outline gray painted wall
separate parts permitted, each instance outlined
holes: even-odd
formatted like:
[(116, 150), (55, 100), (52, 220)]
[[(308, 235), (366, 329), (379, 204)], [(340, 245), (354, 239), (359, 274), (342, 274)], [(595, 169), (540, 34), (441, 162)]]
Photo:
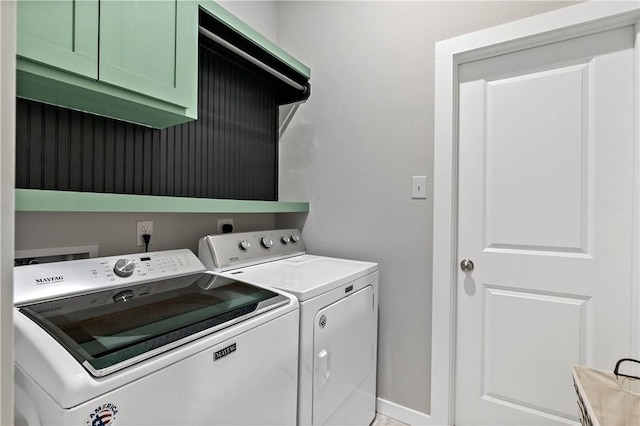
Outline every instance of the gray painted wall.
[(277, 19), (278, 11), (278, 1), (271, 1), (269, 0), (257, 1), (222, 0), (217, 3), (238, 17), (258, 32), (274, 43), (277, 43), (278, 23)]
[(152, 220), (154, 229), (149, 250), (153, 251), (186, 248), (190, 249), (197, 254), (198, 241), (204, 235), (217, 233), (217, 219), (233, 218), (234, 222), (234, 231), (241, 232), (264, 229), (273, 229), (275, 225), (275, 214), (199, 214), (194, 213), (184, 214), (162, 213), (70, 213), (18, 212), (15, 217), (16, 235), (16, 250), (98, 245), (99, 256), (110, 256), (144, 251), (144, 247), (136, 245), (136, 220)]
[[(436, 2), (291, 2), (278, 3), (278, 43), (312, 69), (312, 95), (307, 103), (302, 105), (281, 140), (280, 163), (280, 200), (310, 200), (311, 209), (302, 230), (310, 252), (380, 262), (379, 376), (378, 397), (424, 413), (430, 413), (432, 227), (434, 72), (434, 42), (570, 4), (565, 2)], [(427, 200), (411, 200), (412, 175), (426, 175), (428, 179)], [(278, 226), (288, 226), (299, 217), (278, 220)]]

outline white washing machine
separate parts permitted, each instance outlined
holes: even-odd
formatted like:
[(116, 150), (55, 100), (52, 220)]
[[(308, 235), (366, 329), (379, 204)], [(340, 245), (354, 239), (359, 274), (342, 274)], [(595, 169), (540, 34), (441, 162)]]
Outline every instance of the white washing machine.
[(378, 304), (378, 267), (375, 263), (309, 255), (298, 229), (203, 236), (199, 243), (199, 256), (207, 268), (222, 277), (257, 285), (280, 289), (296, 296), (300, 303), (300, 341), (299, 356), (298, 425), (369, 425), (375, 418), (376, 406), (377, 330)]
[(294, 297), (277, 291), (230, 280), (220, 284), (189, 249), (15, 267), (15, 404), (16, 424), (43, 425), (295, 425), (297, 412), (298, 302)]

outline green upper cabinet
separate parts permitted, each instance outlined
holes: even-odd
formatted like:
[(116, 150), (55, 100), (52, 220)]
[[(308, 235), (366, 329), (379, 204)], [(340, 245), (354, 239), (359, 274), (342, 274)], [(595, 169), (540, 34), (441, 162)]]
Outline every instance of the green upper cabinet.
[(180, 124), (197, 118), (197, 90), (198, 8), (196, 1), (180, 0), (18, 0), (18, 35), (17, 96), (159, 128)]
[(97, 79), (98, 67), (98, 34), (99, 6), (98, 1), (78, 1), (68, 0), (30, 1), (20, 0), (18, 4), (18, 44), (17, 48), (20, 55), (34, 61), (81, 75), (88, 78)]
[(201, 33), (222, 39), (222, 46), (232, 45), (230, 52), (241, 51), (243, 55), (256, 59), (258, 67), (277, 79), (277, 101), (279, 105), (306, 100), (310, 93), (310, 69), (262, 36), (212, 0), (17, 0), (17, 96), (28, 99), (158, 128), (163, 128), (197, 119), (199, 25)]
[(197, 28), (197, 13), (193, 3), (182, 1), (127, 1), (102, 1), (100, 8), (100, 48), (99, 77), (101, 81), (184, 107), (191, 107), (193, 85), (198, 73), (190, 67), (182, 67), (181, 64), (195, 63), (197, 40), (189, 37), (191, 32), (186, 28)]

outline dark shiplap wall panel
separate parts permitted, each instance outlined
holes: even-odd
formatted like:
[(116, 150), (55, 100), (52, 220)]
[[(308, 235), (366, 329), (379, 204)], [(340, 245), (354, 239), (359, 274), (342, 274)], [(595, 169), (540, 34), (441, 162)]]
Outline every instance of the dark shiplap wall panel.
[(131, 194), (262, 200), (276, 200), (278, 158), (277, 135), (277, 104), (275, 82), (238, 60), (231, 60), (210, 46), (201, 45), (199, 57), (199, 117), (197, 121), (159, 130), (22, 99), (17, 99), (16, 187), (21, 188), (100, 192)]

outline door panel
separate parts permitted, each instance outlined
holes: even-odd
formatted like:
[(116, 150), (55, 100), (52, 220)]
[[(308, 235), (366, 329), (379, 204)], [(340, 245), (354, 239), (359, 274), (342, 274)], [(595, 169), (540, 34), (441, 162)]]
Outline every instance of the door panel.
[[(587, 248), (589, 205), (589, 95), (589, 63), (558, 68), (487, 82), (485, 86), (487, 105), (486, 132), (486, 165), (485, 169), (486, 189), (486, 247), (559, 252), (563, 251), (584, 253)], [(540, 167), (530, 167), (533, 163)]]
[(470, 258), (475, 264), (474, 271), (458, 274), (456, 360), (456, 424), (559, 424), (575, 422), (578, 415), (569, 367), (573, 362), (608, 369), (630, 352), (631, 314), (628, 301), (632, 291), (634, 170), (633, 123), (633, 28), (627, 27), (465, 64), (460, 67), (458, 259)]
[(314, 329), (314, 340), (313, 417), (313, 425), (324, 424), (353, 392), (375, 367), (373, 363), (376, 326), (374, 311), (373, 289), (370, 285), (320, 310), (316, 315)]
[(97, 79), (98, 67), (98, 21), (99, 11), (98, 0), (40, 0), (36, 1), (17, 1), (17, 54), (24, 58), (81, 75), (88, 78)]
[[(549, 384), (566, 382), (567, 366), (586, 359), (586, 350), (593, 342), (588, 341), (589, 301), (579, 297), (555, 294), (551, 292), (544, 294), (530, 292), (513, 286), (504, 288), (488, 286), (483, 287), (484, 294), (483, 309), (485, 313), (483, 332), (483, 373), (482, 393), (485, 400), (514, 404), (519, 407), (548, 412), (555, 415), (562, 416), (567, 407), (575, 407), (575, 396), (570, 392), (539, 392)], [(531, 355), (539, 353), (540, 347), (544, 348), (545, 356), (532, 360)], [(523, 366), (524, 360), (535, 363), (528, 367)]]
[(100, 18), (100, 61), (99, 80), (184, 107), (191, 106), (192, 85), (197, 77), (197, 3), (190, 1), (109, 1), (101, 3)]

